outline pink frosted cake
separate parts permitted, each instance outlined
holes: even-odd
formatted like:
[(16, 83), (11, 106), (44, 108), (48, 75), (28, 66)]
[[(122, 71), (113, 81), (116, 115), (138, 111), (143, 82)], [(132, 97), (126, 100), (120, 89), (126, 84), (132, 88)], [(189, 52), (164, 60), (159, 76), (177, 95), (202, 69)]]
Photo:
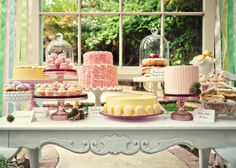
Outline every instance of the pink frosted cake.
[(118, 85), (117, 72), (117, 67), (113, 65), (113, 58), (112, 53), (104, 51), (90, 51), (92, 52), (88, 52), (83, 55), (84, 62), (83, 66), (80, 67), (80, 77), (79, 75), (80, 82), (83, 86), (87, 88), (106, 87), (113, 87)]
[(198, 82), (199, 82), (199, 71), (198, 67), (194, 66), (167, 66), (169, 67), (165, 67), (164, 73), (165, 79), (165, 94), (169, 94), (182, 95), (190, 94), (189, 90), (193, 83)]

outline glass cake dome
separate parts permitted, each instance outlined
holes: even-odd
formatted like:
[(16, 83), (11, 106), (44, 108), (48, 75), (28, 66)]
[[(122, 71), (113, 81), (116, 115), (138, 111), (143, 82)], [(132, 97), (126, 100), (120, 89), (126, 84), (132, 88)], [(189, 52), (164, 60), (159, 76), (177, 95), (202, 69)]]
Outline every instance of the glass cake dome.
[(168, 63), (169, 61), (169, 43), (166, 39), (166, 38), (160, 35), (158, 35), (158, 30), (156, 29), (152, 29), (151, 32), (152, 34), (145, 37), (141, 42), (139, 52), (139, 62), (143, 67), (142, 62), (145, 58), (146, 59), (158, 58), (167, 60)]
[(72, 61), (70, 62), (74, 62), (74, 58), (73, 49), (70, 43), (63, 39), (63, 35), (61, 33), (57, 33), (54, 40), (51, 41), (48, 45), (46, 49), (46, 60), (48, 60), (50, 54), (51, 55), (52, 53), (56, 53), (58, 55), (62, 53), (64, 53), (67, 59), (68, 58)]

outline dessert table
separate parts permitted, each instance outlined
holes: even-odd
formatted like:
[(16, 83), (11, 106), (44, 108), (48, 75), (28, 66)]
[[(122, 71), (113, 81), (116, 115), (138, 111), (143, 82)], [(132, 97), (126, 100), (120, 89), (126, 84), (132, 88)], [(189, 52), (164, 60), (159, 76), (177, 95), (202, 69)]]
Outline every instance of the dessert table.
[[(212, 124), (192, 121), (175, 121), (170, 119), (170, 115), (165, 113), (165, 114), (153, 118), (142, 120), (133, 120), (129, 121), (114, 119), (97, 114), (91, 114), (87, 119), (78, 121), (53, 121), (48, 118), (42, 119), (32, 123), (9, 123), (3, 118), (0, 119), (0, 154), (7, 148), (11, 148), (13, 155), (19, 148), (24, 147), (30, 149), (30, 162), (33, 168), (37, 168), (38, 160), (38, 149), (47, 144), (55, 144), (74, 152), (79, 153), (85, 153), (89, 151), (99, 155), (112, 154), (116, 155), (121, 154), (131, 155), (141, 151), (149, 154), (158, 152), (177, 144), (183, 144), (200, 149), (200, 158), (199, 160), (201, 168), (207, 168), (210, 151), (213, 148), (236, 147), (236, 122), (233, 120), (219, 120)], [(236, 167), (236, 165), (231, 165), (232, 167)]]

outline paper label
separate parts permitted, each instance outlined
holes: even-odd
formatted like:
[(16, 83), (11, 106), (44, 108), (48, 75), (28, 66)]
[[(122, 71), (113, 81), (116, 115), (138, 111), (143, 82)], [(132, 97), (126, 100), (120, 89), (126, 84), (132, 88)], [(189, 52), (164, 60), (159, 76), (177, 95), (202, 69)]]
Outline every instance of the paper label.
[(194, 121), (203, 122), (210, 123), (214, 123), (215, 121), (215, 110), (205, 109), (197, 109), (195, 110), (194, 111)]
[(102, 106), (94, 106), (92, 107), (88, 107), (88, 112), (89, 114), (93, 114), (97, 115), (102, 112), (104, 111), (104, 107)]
[(37, 121), (37, 119), (34, 112), (32, 111), (17, 111), (13, 113), (14, 118), (15, 116), (14, 122), (18, 123), (19, 122), (31, 123), (32, 122)]
[(34, 111), (34, 112), (37, 118), (45, 118), (49, 116), (49, 111), (47, 107), (35, 107), (31, 109)]

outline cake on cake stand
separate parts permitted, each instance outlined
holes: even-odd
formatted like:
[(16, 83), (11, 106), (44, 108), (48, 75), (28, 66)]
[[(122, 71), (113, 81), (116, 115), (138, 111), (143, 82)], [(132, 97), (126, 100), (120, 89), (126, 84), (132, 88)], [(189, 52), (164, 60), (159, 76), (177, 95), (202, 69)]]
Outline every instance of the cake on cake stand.
[[(68, 120), (68, 111), (67, 113), (64, 107), (65, 101), (75, 101), (80, 100), (87, 99), (87, 94), (79, 94), (81, 95), (69, 96), (35, 96), (33, 97), (35, 101), (57, 101), (58, 103), (58, 108), (56, 112), (51, 115), (51, 119), (54, 120)], [(68, 75), (77, 76), (77, 71), (73, 69), (49, 69), (44, 71), (44, 74), (52, 77), (55, 76), (57, 81), (61, 83), (64, 81), (64, 76)]]

